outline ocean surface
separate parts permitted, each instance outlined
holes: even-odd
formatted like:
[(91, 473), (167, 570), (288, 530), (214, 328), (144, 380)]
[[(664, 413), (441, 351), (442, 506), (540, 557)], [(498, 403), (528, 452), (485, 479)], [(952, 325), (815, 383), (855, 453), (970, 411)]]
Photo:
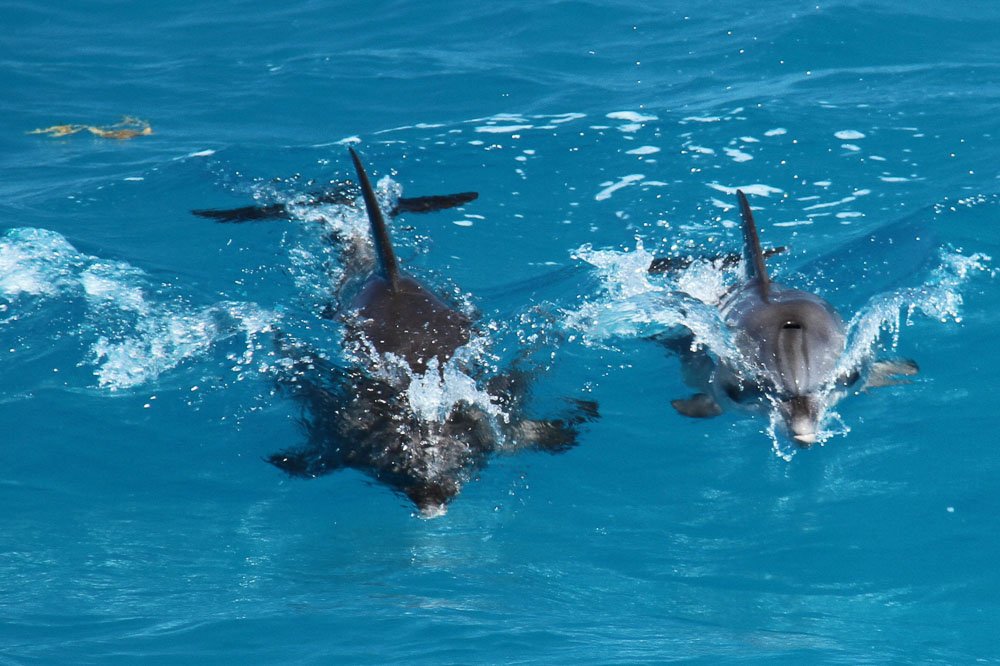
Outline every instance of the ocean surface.
[[(1000, 195), (1000, 4), (983, 1), (676, 2), (545, 0), (531, 3), (399, 2), (42, 3), (11, 0), (0, 12), (0, 424), (0, 662), (7, 664), (220, 663), (317, 664), (1000, 663), (1000, 449), (998, 440)], [(364, 216), (350, 205), (306, 206), (308, 194), (353, 174), (346, 146), (361, 153), (387, 205), (398, 197), (478, 191), (479, 199), (460, 208), (395, 218), (392, 232), (406, 269), (477, 315), (481, 361), (497, 370), (525, 352), (546, 361), (533, 380), (531, 410), (544, 417), (579, 399), (597, 402), (600, 414), (565, 453), (500, 452), (471, 477), (444, 515), (428, 520), (404, 497), (353, 469), (310, 479), (290, 478), (265, 458), (305, 442), (301, 406), (275, 386), (279, 335), (293, 335), (335, 362), (341, 353), (339, 324), (323, 314), (350, 254), (329, 236), (364, 238)], [(736, 187), (750, 195), (765, 245), (789, 248), (768, 263), (775, 280), (822, 294), (848, 322), (853, 358), (913, 359), (921, 371), (908, 383), (853, 393), (829, 409), (819, 445), (799, 451), (763, 411), (729, 411), (713, 419), (685, 419), (669, 403), (690, 394), (677, 357), (651, 338), (705, 320), (689, 300), (720, 294), (736, 277), (703, 261), (662, 276), (645, 273), (653, 257), (707, 257), (741, 250)], [(192, 215), (191, 210), (254, 205), (286, 204), (290, 219), (226, 225)], [(431, 405), (477, 397), (475, 386), (428, 384), (415, 397)]]

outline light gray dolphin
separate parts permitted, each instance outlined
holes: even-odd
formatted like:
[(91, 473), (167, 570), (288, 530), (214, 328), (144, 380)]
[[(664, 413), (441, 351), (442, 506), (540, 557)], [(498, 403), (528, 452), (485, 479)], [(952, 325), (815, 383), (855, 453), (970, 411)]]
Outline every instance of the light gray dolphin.
[(769, 398), (776, 402), (790, 433), (797, 442), (806, 446), (815, 443), (823, 406), (818, 394), (838, 381), (836, 373), (839, 361), (846, 348), (846, 332), (843, 320), (830, 304), (815, 294), (782, 286), (771, 281), (768, 275), (753, 215), (745, 194), (738, 190), (737, 195), (742, 215), (744, 240), (743, 281), (721, 304), (721, 312), (724, 320), (734, 333), (734, 342), (752, 376), (742, 379), (738, 374), (728, 381), (727, 391), (732, 392), (733, 380), (748, 379)]
[[(830, 303), (815, 294), (791, 288), (772, 282), (768, 274), (753, 215), (745, 194), (738, 190), (737, 195), (741, 212), (744, 243), (741, 281), (725, 295), (720, 303), (720, 313), (725, 324), (730, 330), (738, 359), (721, 359), (717, 364), (705, 354), (690, 350), (691, 337), (667, 343), (681, 356), (687, 378), (707, 373), (709, 386), (705, 392), (671, 403), (676, 410), (685, 416), (708, 417), (721, 413), (720, 399), (724, 396), (738, 403), (761, 401), (774, 405), (792, 438), (801, 446), (808, 447), (817, 441), (817, 429), (837, 388), (845, 388), (859, 379), (858, 372), (844, 377), (838, 376), (839, 363), (846, 349), (847, 335), (843, 320)], [(917, 365), (905, 361), (876, 364), (869, 386), (895, 382), (886, 379), (893, 374), (915, 374)]]

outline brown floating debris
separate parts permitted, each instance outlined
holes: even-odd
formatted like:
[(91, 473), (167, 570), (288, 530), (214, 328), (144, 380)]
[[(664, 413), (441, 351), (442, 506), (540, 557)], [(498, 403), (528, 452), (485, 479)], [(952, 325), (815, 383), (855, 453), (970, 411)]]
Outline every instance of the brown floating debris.
[(83, 131), (87, 131), (96, 136), (108, 139), (125, 140), (140, 136), (150, 135), (154, 132), (148, 122), (132, 116), (124, 116), (121, 121), (115, 124), (103, 127), (83, 124), (63, 124), (41, 129), (32, 130), (27, 134), (43, 134), (53, 137), (63, 137)]

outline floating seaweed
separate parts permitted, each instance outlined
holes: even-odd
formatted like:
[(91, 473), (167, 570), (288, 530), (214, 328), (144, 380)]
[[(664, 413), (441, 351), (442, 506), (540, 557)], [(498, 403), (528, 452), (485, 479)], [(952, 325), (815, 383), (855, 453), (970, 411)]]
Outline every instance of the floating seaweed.
[(83, 131), (87, 131), (96, 136), (107, 139), (126, 140), (139, 136), (151, 135), (153, 131), (148, 122), (132, 116), (124, 116), (121, 121), (115, 124), (103, 127), (83, 124), (69, 124), (57, 125), (46, 128), (32, 130), (27, 134), (43, 134), (53, 137), (63, 137)]

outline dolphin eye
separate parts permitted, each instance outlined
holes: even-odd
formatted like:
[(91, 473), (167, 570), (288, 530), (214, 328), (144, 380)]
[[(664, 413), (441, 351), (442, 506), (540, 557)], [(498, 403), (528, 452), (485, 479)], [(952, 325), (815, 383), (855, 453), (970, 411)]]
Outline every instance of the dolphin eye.
[(802, 330), (802, 325), (797, 322), (786, 322), (782, 327), (782, 329), (787, 330)]

